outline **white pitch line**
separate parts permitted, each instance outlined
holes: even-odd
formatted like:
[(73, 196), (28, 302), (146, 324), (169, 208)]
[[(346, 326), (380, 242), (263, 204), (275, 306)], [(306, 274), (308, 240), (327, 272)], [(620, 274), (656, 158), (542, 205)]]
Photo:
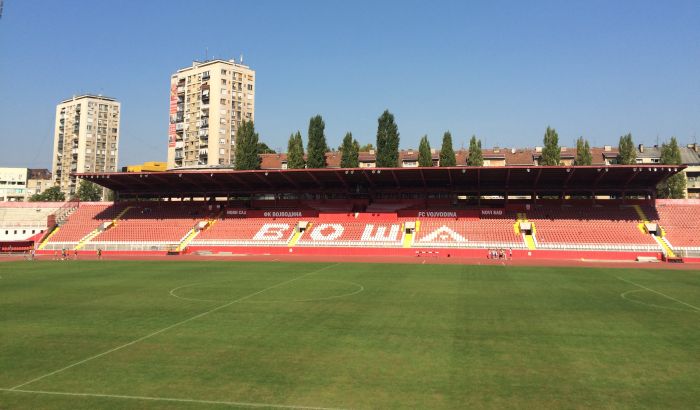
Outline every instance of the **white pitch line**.
[(0, 388), (0, 391), (30, 394), (56, 395), (60, 396), (81, 397), (111, 398), (116, 399), (138, 400), (147, 401), (158, 401), (188, 403), (222, 405), (243, 407), (258, 408), (298, 409), (311, 410), (341, 410), (336, 408), (296, 405), (249, 402), (224, 401), (218, 400), (208, 400), (188, 399), (146, 396), (118, 395), (112, 394), (86, 393), (58, 392), (52, 391), (30, 390), (24, 390)]
[(696, 311), (700, 312), (700, 308), (691, 304), (685, 302), (670, 296), (663, 293), (636, 283), (616, 276), (616, 278), (620, 280), (628, 283), (651, 292), (655, 293), (664, 297), (671, 300), (689, 307)]
[(646, 306), (662, 309), (675, 311), (680, 312), (685, 312), (696, 313), (695, 311), (688, 309), (677, 308), (666, 306), (643, 302), (642, 301), (627, 297), (627, 295), (634, 293), (644, 292), (647, 290), (639, 288), (637, 289), (629, 290), (620, 294), (622, 298), (630, 302)]
[(234, 304), (245, 300), (260, 294), (264, 292), (284, 285), (303, 278), (312, 274), (317, 273), (339, 264), (335, 263), (286, 281), (281, 282), (277, 284), (248, 295), (224, 304), (171, 325), (114, 348), (87, 358), (59, 369), (10, 388), (9, 390), (14, 390), (45, 378), (51, 376), (92, 360), (106, 355), (130, 346), (164, 332), (173, 328), (189, 322), (230, 306)]
[[(300, 280), (321, 281), (346, 284), (350, 284), (357, 287), (357, 290), (347, 293), (325, 297), (289, 300), (274, 300), (252, 301), (248, 301), (244, 303), (289, 303), (312, 302), (330, 300), (352, 296), (360, 293), (365, 290), (364, 286), (355, 282), (339, 280), (317, 279), (298, 279)], [(189, 298), (178, 295), (176, 291), (184, 288), (191, 287), (202, 284), (206, 284), (226, 282), (232, 282), (236, 279), (227, 279), (223, 280), (206, 282), (197, 282), (177, 287), (169, 291), (169, 294), (174, 297), (182, 300), (199, 302), (220, 303), (225, 303), (230, 301), (222, 300), (201, 299), (195, 298)]]

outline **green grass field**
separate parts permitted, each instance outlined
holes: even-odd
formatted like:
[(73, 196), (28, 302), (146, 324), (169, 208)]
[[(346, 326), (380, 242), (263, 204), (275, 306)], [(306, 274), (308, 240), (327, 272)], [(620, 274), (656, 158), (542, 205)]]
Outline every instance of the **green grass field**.
[(131, 408), (208, 409), (232, 407), (393, 408), (692, 408), (700, 404), (700, 271), (480, 266), (296, 263), (93, 261), (0, 263), (0, 408), (57, 409)]

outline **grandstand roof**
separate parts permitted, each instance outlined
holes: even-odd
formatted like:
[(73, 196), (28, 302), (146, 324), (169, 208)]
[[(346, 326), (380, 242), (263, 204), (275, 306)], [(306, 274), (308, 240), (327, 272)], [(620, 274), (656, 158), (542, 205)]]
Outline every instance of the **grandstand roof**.
[(350, 194), (388, 192), (448, 192), (479, 195), (522, 194), (553, 195), (562, 193), (629, 194), (652, 194), (659, 182), (684, 168), (684, 166), (644, 165), (617, 165), (613, 166), (536, 166), (468, 167), (312, 169), (235, 171), (228, 169), (173, 170), (164, 172), (80, 173), (76, 175), (118, 192), (122, 196), (180, 196), (277, 193), (343, 193)]

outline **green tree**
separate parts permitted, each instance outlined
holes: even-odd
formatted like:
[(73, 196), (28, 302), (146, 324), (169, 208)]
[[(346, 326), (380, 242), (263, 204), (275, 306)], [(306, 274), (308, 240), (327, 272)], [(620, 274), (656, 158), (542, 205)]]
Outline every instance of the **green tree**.
[(301, 133), (298, 131), (290, 136), (288, 144), (287, 157), (287, 165), (288, 169), (300, 169), (305, 168), (304, 149)]
[(666, 144), (667, 143), (662, 144), (660, 160), (660, 164), (671, 165), (681, 165), (682, 162), (680, 149), (675, 137), (671, 137), (670, 143)]
[(236, 133), (235, 138), (236, 143), (235, 150), (235, 170), (254, 170), (260, 168), (260, 158), (258, 154), (258, 146), (259, 138), (255, 130), (253, 121), (243, 121), (241, 124)]
[(433, 164), (432, 159), (432, 155), (429, 141), (427, 135), (424, 135), (420, 141), (419, 148), (418, 163), (420, 167), (431, 167)]
[[(685, 198), (686, 180), (684, 173), (678, 173), (669, 177), (657, 186), (657, 196), (661, 198), (680, 199)], [(682, 162), (680, 150), (676, 138), (672, 137), (669, 143), (662, 144), (661, 150), (660, 163), (666, 165), (681, 165)]]
[(575, 165), (592, 165), (592, 158), (590, 149), (589, 142), (582, 137), (577, 140), (577, 152), (575, 161)]
[(620, 137), (618, 147), (618, 164), (631, 165), (636, 163), (636, 149), (632, 137), (631, 133), (629, 133)]
[(263, 142), (259, 142), (258, 145), (258, 153), (261, 154), (274, 154), (277, 152), (276, 151), (270, 148), (267, 144)]
[(370, 143), (360, 146), (359, 147), (359, 152), (370, 152), (368, 151), (373, 150), (376, 148)]
[(442, 167), (449, 167), (456, 166), (456, 157), (455, 153), (453, 149), (452, 137), (450, 132), (446, 131), (443, 136), (442, 147), (441, 145), (439, 165)]
[(376, 160), (376, 167), (398, 167), (399, 153), (399, 135), (398, 128), (395, 122), (394, 116), (386, 109), (378, 120)]
[(473, 135), (470, 140), (469, 153), (468, 152), (467, 165), (470, 166), (476, 166), (478, 167), (483, 166), (483, 162), (482, 144), (480, 139), (477, 139), (475, 135)]
[(34, 202), (60, 202), (65, 201), (65, 195), (58, 186), (54, 186), (47, 189), (40, 193), (34, 195), (30, 197), (29, 201)]
[(99, 201), (102, 196), (102, 188), (96, 184), (90, 181), (85, 180), (81, 180), (76, 194), (76, 198), (81, 201), (90, 202)]
[(326, 157), (325, 155), (328, 149), (324, 132), (325, 127), (325, 123), (320, 115), (316, 115), (310, 119), (309, 123), (307, 147), (307, 168), (326, 168)]
[(560, 148), (558, 144), (558, 135), (555, 129), (547, 127), (543, 142), (544, 146), (542, 152), (540, 163), (540, 165), (544, 165), (551, 166), (560, 164)]
[(348, 132), (344, 137), (341, 151), (341, 162), (340, 164), (341, 168), (355, 168), (359, 167), (359, 143), (352, 138), (352, 133)]

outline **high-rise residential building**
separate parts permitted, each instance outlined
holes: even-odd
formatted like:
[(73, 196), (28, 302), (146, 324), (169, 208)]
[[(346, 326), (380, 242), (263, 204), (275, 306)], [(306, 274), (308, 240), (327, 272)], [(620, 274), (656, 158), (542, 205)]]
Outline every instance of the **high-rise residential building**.
[(83, 95), (60, 102), (56, 109), (54, 144), (52, 171), (55, 184), (69, 197), (76, 193), (78, 187), (75, 177), (70, 173), (83, 172), (117, 172), (120, 119), (120, 103), (113, 98), (91, 95)]
[(191, 67), (178, 70), (171, 78), (170, 99), (170, 120), (168, 140), (168, 168), (216, 166), (233, 164), (234, 158), (235, 134), (242, 121), (254, 121), (255, 96), (255, 72), (248, 67), (233, 60), (210, 60), (203, 62), (194, 61)]

